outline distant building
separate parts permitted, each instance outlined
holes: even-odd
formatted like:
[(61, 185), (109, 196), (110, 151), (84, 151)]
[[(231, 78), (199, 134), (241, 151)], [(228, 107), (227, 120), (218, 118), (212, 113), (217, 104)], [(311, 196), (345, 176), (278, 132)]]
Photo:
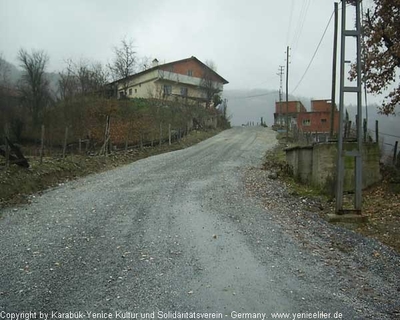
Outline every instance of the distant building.
[[(300, 101), (289, 101), (288, 113), (290, 129), (291, 130), (295, 127), (300, 131), (321, 134), (325, 134), (330, 132), (331, 110), (331, 100), (327, 99), (328, 100), (311, 100), (311, 111), (307, 111)], [(282, 104), (276, 101), (274, 117), (274, 126), (277, 130), (281, 129), (285, 130), (286, 126), (286, 102), (282, 102)], [(339, 113), (335, 105), (334, 112), (334, 133), (337, 133), (339, 128)]]
[(307, 111), (303, 104), (299, 101), (289, 101), (287, 106), (286, 101), (276, 102), (275, 104), (274, 123), (273, 127), (277, 130), (284, 129), (285, 131), (286, 125), (286, 113), (288, 113), (289, 130), (295, 125), (297, 125), (297, 120), (299, 113), (303, 113), (307, 112)]
[[(311, 112), (300, 113), (297, 118), (297, 126), (302, 132), (321, 133), (329, 133), (330, 129), (331, 115), (331, 100), (311, 100)], [(339, 113), (335, 105), (334, 112), (334, 133), (337, 133), (339, 128)]]
[(155, 58), (151, 68), (130, 76), (126, 78), (115, 81), (109, 84), (112, 94), (118, 98), (145, 98), (168, 99), (186, 99), (203, 104), (212, 100), (213, 95), (223, 90), (223, 85), (228, 83), (228, 81), (195, 57), (193, 56), (189, 58), (160, 65)]

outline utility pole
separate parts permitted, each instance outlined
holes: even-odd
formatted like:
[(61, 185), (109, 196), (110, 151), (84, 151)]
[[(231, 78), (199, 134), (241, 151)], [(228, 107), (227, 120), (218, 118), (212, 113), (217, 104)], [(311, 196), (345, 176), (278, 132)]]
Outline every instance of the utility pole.
[(286, 55), (286, 143), (288, 143), (289, 127), (289, 113), (288, 115), (289, 107), (288, 94), (289, 82), (288, 84), (289, 78), (289, 46), (287, 46)]
[(334, 129), (334, 117), (335, 113), (336, 97), (336, 80), (337, 58), (337, 49), (338, 21), (338, 4), (336, 1), (334, 4), (334, 14), (335, 18), (334, 25), (334, 31), (333, 52), (332, 74), (332, 82), (331, 103), (330, 125), (330, 133), (329, 135), (330, 139), (333, 139)]
[(284, 70), (284, 66), (280, 65), (279, 68), (279, 72), (280, 73), (276, 74), (280, 76), (280, 80), (279, 97), (279, 121), (281, 128), (282, 126), (282, 81)]
[[(338, 154), (337, 161), (336, 192), (336, 213), (341, 214), (353, 212), (361, 215), (362, 195), (362, 148), (363, 144), (362, 119), (362, 87), (361, 78), (362, 74), (361, 65), (361, 0), (357, 0), (352, 3), (356, 9), (356, 22), (354, 31), (346, 29), (346, 10), (348, 1), (342, 1), (341, 45), (340, 68), (340, 91), (339, 114)], [(356, 93), (357, 97), (357, 142), (353, 149), (349, 151), (345, 150), (343, 139), (343, 125), (344, 99), (345, 93)], [(345, 168), (344, 164), (346, 156), (355, 158), (355, 178), (354, 209), (343, 209), (344, 175)], [(356, 86), (345, 86), (345, 65), (347, 62), (345, 58), (346, 48), (346, 37), (356, 38), (356, 54), (357, 58), (356, 62), (357, 82)]]

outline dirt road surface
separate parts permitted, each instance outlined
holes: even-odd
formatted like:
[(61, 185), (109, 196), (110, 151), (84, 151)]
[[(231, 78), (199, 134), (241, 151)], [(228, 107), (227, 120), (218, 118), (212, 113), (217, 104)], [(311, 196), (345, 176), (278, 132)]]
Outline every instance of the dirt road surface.
[[(343, 319), (392, 319), (396, 314), (387, 314), (381, 303), (368, 304), (358, 296), (341, 291), (337, 285), (338, 281), (312, 251), (304, 249), (298, 241), (285, 232), (272, 213), (262, 207), (258, 200), (247, 195), (242, 178), (246, 168), (259, 166), (265, 151), (276, 143), (273, 130), (259, 127), (238, 128), (225, 131), (214, 137), (187, 149), (148, 158), (120, 168), (67, 183), (36, 196), (31, 204), (2, 210), (0, 221), (0, 312), (0, 318), (20, 312), (37, 312), (36, 320), (41, 314), (83, 312), (84, 318), (93, 318), (85, 312), (103, 313), (100, 318), (105, 318), (109, 312), (114, 320), (127, 311), (130, 318), (148, 315), (158, 318), (170, 311), (170, 318), (177, 312), (209, 313), (232, 319), (260, 313), (270, 320), (276, 312), (296, 313), (319, 312), (319, 319), (328, 319), (321, 313), (329, 314), (332, 319), (340, 313)], [(377, 281), (395, 295), (398, 276), (389, 280), (386, 275), (376, 274)], [(351, 282), (351, 272), (346, 275)]]

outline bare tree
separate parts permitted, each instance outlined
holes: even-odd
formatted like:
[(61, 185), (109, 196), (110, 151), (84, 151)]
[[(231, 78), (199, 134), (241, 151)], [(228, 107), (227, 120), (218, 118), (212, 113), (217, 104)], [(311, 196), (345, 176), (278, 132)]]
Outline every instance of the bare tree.
[[(115, 81), (116, 80), (125, 79), (131, 75), (135, 73), (136, 69), (137, 61), (136, 51), (134, 49), (133, 41), (131, 38), (130, 40), (122, 39), (120, 45), (120, 46), (114, 48), (114, 55), (115, 53), (114, 61), (108, 66)], [(127, 95), (127, 90), (129, 85), (128, 81), (122, 81), (123, 86), (124, 94)]]
[(75, 63), (70, 59), (66, 61), (67, 65), (66, 69), (60, 73), (59, 86), (60, 98), (64, 100), (77, 95), (100, 94), (102, 93), (104, 88), (108, 81), (108, 72), (100, 62), (90, 62), (89, 60), (83, 59), (76, 63)]
[(6, 87), (9, 83), (9, 73), (10, 71), (9, 66), (6, 61), (5, 61), (2, 53), (0, 53), (0, 86)]
[(202, 88), (204, 95), (205, 100), (206, 98), (206, 108), (210, 108), (215, 95), (219, 95), (217, 94), (222, 91), (221, 90), (218, 84), (215, 80), (216, 80), (215, 74), (216, 66), (214, 62), (210, 60), (207, 60), (205, 64), (208, 66), (203, 69), (203, 74), (201, 79), (200, 86)]
[(145, 56), (144, 57), (140, 57), (138, 60), (137, 67), (137, 71), (139, 72), (147, 70), (151, 68), (152, 68), (152, 61), (151, 57)]
[(18, 59), (23, 70), (23, 74), (20, 81), (19, 89), (24, 105), (28, 107), (32, 115), (33, 125), (35, 126), (39, 125), (40, 118), (46, 105), (50, 100), (49, 85), (45, 72), (49, 59), (47, 54), (43, 51), (37, 51), (33, 50), (30, 54), (24, 49), (20, 49), (18, 53)]
[(60, 72), (59, 75), (60, 77), (58, 82), (59, 92), (61, 100), (67, 100), (72, 97), (76, 95), (78, 91), (78, 83), (75, 75), (73, 69), (73, 62), (71, 59), (67, 59), (69, 60), (66, 60), (67, 65), (66, 69)]

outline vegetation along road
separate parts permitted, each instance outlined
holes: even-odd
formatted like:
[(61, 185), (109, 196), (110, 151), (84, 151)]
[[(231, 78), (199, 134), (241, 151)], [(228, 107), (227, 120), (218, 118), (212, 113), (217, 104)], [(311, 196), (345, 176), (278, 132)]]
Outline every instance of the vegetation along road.
[[(307, 247), (299, 239), (287, 231), (282, 221), (291, 222), (276, 218), (276, 211), (265, 209), (259, 198), (246, 192), (244, 180), (248, 168), (260, 166), (264, 153), (276, 143), (275, 134), (271, 129), (259, 127), (238, 127), (223, 132), (190, 148), (144, 159), (122, 167), (67, 183), (35, 197), (32, 204), (2, 210), (0, 221), (0, 310), (4, 318), (14, 312), (40, 312), (56, 318), (70, 312), (81, 312), (85, 318), (92, 318), (86, 312), (100, 313), (101, 319), (111, 312), (111, 318), (143, 316), (176, 317), (181, 313), (196, 312), (198, 317), (208, 313), (225, 318), (272, 318), (275, 312), (300, 313), (315, 312), (320, 319), (336, 318), (351, 319), (395, 319), (399, 308), (399, 278), (398, 274), (399, 258), (388, 249), (380, 246), (379, 256), (384, 262), (373, 262), (360, 269), (354, 257), (365, 263), (376, 258), (369, 255), (378, 244), (372, 240), (367, 241), (349, 231), (340, 231), (354, 246), (353, 251), (325, 248), (344, 263), (329, 263), (329, 257), (321, 254), (316, 245)], [(319, 221), (319, 227), (335, 231), (335, 227)], [(312, 243), (317, 235), (309, 231), (307, 243)], [(291, 215), (290, 206), (285, 212), (279, 212), (279, 216)], [(317, 237), (328, 237), (329, 233), (324, 231)]]

